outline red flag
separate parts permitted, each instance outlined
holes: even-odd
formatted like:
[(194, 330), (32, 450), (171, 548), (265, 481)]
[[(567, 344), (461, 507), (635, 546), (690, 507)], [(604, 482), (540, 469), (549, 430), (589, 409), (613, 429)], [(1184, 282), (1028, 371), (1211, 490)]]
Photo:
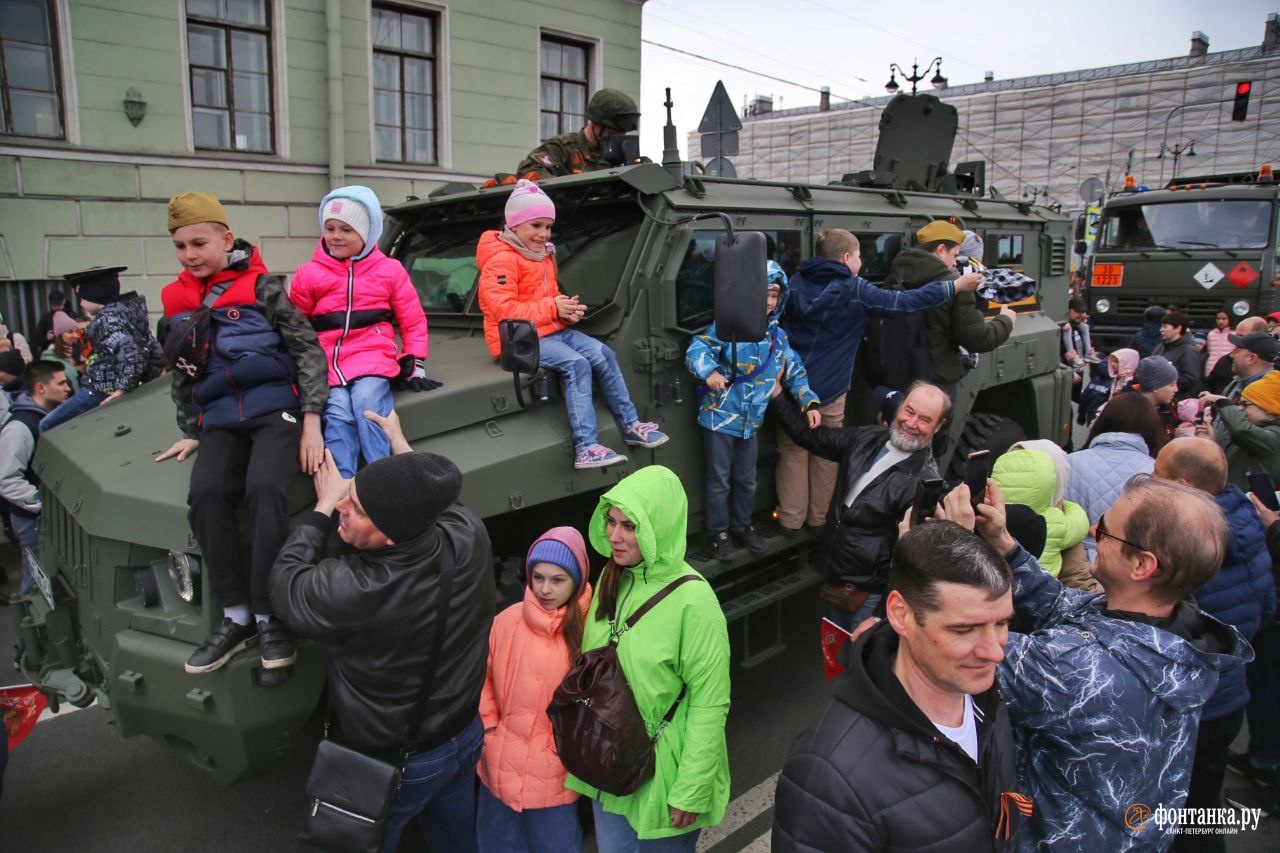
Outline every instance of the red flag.
[(47, 704), (47, 699), (36, 687), (28, 685), (0, 687), (0, 712), (3, 716), (5, 733), (8, 739), (8, 746), (11, 751), (30, 733)]
[(821, 649), (823, 657), (825, 679), (830, 680), (845, 672), (845, 667), (839, 660), (840, 650), (852, 639), (852, 635), (840, 626), (824, 616), (820, 623), (821, 637)]

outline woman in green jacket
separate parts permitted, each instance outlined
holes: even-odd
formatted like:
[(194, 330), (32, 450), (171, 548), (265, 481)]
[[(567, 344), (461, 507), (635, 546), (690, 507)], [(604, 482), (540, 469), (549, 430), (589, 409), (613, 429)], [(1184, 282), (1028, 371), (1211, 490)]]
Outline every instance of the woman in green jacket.
[[(566, 786), (593, 799), (598, 849), (603, 853), (623, 850), (658, 851), (694, 851), (700, 828), (718, 824), (723, 820), (730, 787), (725, 727), (730, 701), (730, 657), (726, 622), (717, 597), (705, 581), (682, 584), (621, 636), (617, 651), (640, 712), (652, 735), (684, 687), (675, 715), (656, 742), (655, 775), (629, 796), (615, 796), (601, 791), (570, 775)], [(679, 479), (666, 467), (651, 465), (625, 478), (603, 496), (589, 526), (591, 546), (609, 558), (586, 619), (582, 650), (587, 651), (607, 644), (611, 623), (620, 624), (670, 582), (686, 574), (698, 574), (684, 562), (688, 503)]]

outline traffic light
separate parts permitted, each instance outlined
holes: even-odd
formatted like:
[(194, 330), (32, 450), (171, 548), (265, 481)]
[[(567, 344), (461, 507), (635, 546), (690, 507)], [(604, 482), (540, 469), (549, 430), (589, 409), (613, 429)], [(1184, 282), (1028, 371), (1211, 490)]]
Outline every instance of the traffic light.
[(1246, 120), (1249, 100), (1251, 92), (1252, 85), (1251, 81), (1236, 82), (1234, 99), (1231, 120), (1242, 122)]

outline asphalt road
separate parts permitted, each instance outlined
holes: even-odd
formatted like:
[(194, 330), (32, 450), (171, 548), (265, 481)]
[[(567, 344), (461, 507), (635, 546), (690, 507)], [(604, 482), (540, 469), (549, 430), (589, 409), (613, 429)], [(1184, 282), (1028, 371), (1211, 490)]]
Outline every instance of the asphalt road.
[[(274, 772), (227, 788), (214, 785), (155, 742), (142, 737), (122, 741), (110, 731), (105, 712), (95, 707), (46, 718), (11, 756), (0, 806), (0, 851), (160, 853), (291, 850), (303, 806), (302, 791), (318, 731)], [(749, 670), (735, 665), (731, 709), (727, 733), (733, 778), (732, 799), (724, 825), (704, 832), (698, 849), (715, 853), (767, 851), (775, 778), (794, 739), (814, 720), (828, 698), (817, 649), (815, 600), (807, 594), (789, 600), (783, 611), (787, 650)], [(1280, 818), (1267, 817), (1257, 832), (1227, 839), (1227, 850), (1237, 853), (1280, 850)], [(6, 613), (0, 619), (0, 684), (14, 683), (9, 655), (14, 629)], [(5, 595), (17, 588), (12, 549), (0, 547), (0, 563), (9, 569), (10, 583), (0, 590)], [(1228, 778), (1228, 794), (1246, 803), (1253, 796), (1236, 777)], [(732, 633), (736, 661), (741, 656), (740, 625)]]

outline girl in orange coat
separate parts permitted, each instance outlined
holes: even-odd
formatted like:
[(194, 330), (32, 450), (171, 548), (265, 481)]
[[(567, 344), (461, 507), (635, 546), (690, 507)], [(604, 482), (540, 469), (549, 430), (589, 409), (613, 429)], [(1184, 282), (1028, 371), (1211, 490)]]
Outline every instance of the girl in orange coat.
[(485, 742), (478, 770), (482, 784), (476, 810), (479, 853), (527, 851), (554, 853), (581, 851), (582, 835), (576, 812), (577, 794), (563, 787), (567, 772), (558, 758), (546, 709), (555, 691), (580, 651), (584, 618), (591, 601), (586, 545), (580, 533), (572, 527), (557, 527), (548, 531), (532, 544), (526, 560), (527, 584), (523, 601), (507, 608), (495, 618), (490, 636), (488, 669), (479, 708), (485, 731)]

